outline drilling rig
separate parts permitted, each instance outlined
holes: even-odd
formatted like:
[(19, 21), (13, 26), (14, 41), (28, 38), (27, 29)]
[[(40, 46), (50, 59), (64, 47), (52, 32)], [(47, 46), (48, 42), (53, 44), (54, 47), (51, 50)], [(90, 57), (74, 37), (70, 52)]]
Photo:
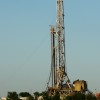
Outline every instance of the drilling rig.
[(51, 26), (50, 30), (51, 36), (51, 76), (50, 74), (51, 80), (51, 87), (48, 87), (48, 90), (50, 95), (55, 94), (55, 92), (64, 92), (64, 91), (68, 93), (69, 92), (71, 92), (72, 88), (72, 84), (71, 86), (70, 81), (68, 75), (66, 71), (66, 60), (65, 45), (65, 33), (64, 18), (64, 5), (63, 0), (56, 0), (56, 24), (55, 26)]
[[(63, 94), (65, 95), (69, 95), (74, 93), (72, 92), (86, 92), (87, 90), (87, 85), (86, 81), (82, 80), (77, 80), (73, 82), (73, 84), (70, 83), (70, 78), (69, 80), (68, 73), (66, 71), (66, 60), (65, 39), (65, 34), (64, 17), (64, 4), (63, 0), (56, 0), (56, 24), (55, 26), (51, 26), (50, 30), (51, 36), (51, 71), (48, 84), (47, 86), (48, 88), (48, 92), (50, 96), (53, 95), (55, 95), (56, 92), (58, 92), (63, 95)], [(51, 85), (50, 87), (48, 86), (50, 82), (50, 78), (51, 80)]]

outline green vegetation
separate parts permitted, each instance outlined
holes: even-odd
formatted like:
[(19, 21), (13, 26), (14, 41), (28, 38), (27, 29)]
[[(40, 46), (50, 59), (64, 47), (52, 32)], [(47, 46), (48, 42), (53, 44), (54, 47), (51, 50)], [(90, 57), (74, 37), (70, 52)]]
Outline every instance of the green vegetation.
[(87, 95), (80, 93), (76, 93), (72, 96), (67, 96), (65, 100), (97, 100), (95, 96), (91, 94), (87, 94)]
[[(45, 99), (42, 100), (61, 100), (63, 99), (60, 99), (60, 97), (59, 92), (56, 92), (55, 96), (48, 96), (48, 93), (46, 92), (38, 93), (40, 92), (35, 92), (31, 95), (30, 93), (26, 92), (22, 92), (18, 94), (16, 93), (18, 92), (8, 92), (7, 96), (7, 100), (20, 100), (20, 97), (27, 97), (28, 99), (26, 100), (38, 100), (38, 97), (41, 96)], [(87, 95), (80, 93), (74, 93), (73, 95), (64, 97), (63, 100), (93, 100), (97, 100), (95, 96), (91, 94), (85, 94)]]
[(8, 92), (7, 96), (7, 100), (19, 100), (18, 95), (16, 92)]

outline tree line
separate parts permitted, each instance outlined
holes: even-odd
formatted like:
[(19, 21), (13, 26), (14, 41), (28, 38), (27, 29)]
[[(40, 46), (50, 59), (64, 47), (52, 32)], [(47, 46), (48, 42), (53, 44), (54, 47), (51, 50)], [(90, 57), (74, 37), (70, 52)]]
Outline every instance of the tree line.
[[(35, 92), (32, 94), (31, 94), (27, 92), (22, 92), (18, 94), (17, 92), (8, 92), (7, 95), (7, 100), (21, 100), (20, 97), (27, 97), (27, 100), (38, 100), (38, 97), (41, 96), (44, 98), (41, 100), (61, 100), (61, 99), (59, 92), (56, 93), (55, 96), (48, 96), (48, 93), (47, 92), (43, 92), (39, 93), (40, 92)], [(72, 94), (74, 95), (65, 96), (62, 100), (100, 100), (100, 99), (98, 99), (93, 95), (89, 94), (77, 93)]]

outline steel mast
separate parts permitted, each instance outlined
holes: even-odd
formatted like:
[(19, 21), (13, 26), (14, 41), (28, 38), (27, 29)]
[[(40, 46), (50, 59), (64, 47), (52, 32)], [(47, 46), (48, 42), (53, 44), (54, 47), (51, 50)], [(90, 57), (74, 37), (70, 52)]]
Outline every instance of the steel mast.
[(66, 72), (65, 71), (66, 65), (66, 61), (65, 46), (65, 34), (64, 19), (64, 7), (63, 0), (56, 0), (56, 26), (51, 26), (51, 62), (52, 60), (51, 64), (51, 68), (52, 80), (52, 87), (54, 87), (59, 88), (57, 87), (63, 88), (64, 83), (69, 85), (67, 86), (70, 87), (69, 83), (69, 79)]
[(63, 85), (62, 82), (65, 81), (65, 76), (67, 79), (66, 81), (69, 81), (69, 79), (66, 72), (65, 73), (66, 63), (65, 46), (65, 34), (64, 19), (64, 7), (63, 0), (56, 0), (56, 7), (57, 13), (56, 26), (56, 30), (58, 37), (58, 71), (62, 71), (62, 73), (58, 72), (58, 74), (63, 74), (59, 76), (58, 79), (58, 84), (62, 86)]

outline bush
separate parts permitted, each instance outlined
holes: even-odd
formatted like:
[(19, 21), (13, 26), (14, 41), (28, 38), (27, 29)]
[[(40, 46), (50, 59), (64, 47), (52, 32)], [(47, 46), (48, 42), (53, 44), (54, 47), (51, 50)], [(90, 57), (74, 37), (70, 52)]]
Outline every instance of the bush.
[(97, 100), (95, 96), (93, 95), (87, 94), (86, 96), (86, 100)]
[(73, 100), (73, 97), (72, 96), (68, 96), (64, 99), (67, 100)]
[(85, 100), (85, 94), (79, 93), (75, 93), (72, 98), (75, 100)]

